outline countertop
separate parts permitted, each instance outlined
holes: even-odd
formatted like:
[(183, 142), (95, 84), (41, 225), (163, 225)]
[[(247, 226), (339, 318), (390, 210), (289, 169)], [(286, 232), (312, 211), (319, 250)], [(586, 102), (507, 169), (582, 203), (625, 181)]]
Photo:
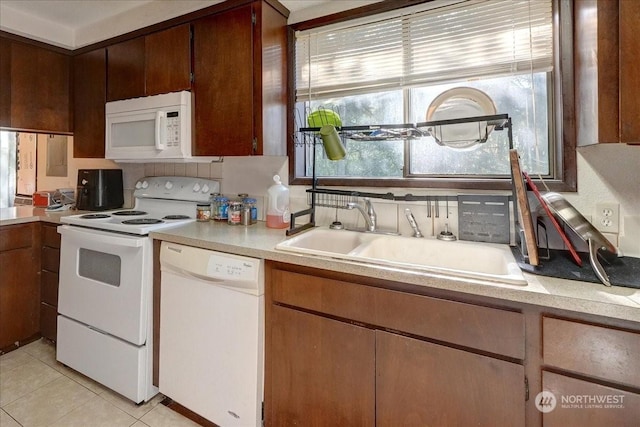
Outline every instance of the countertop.
[[(284, 230), (268, 229), (263, 221), (248, 227), (209, 222), (195, 222), (190, 224), (151, 233), (151, 237), (155, 239), (229, 253), (363, 276), (398, 282), (515, 302), (603, 316), (618, 319), (640, 322), (640, 290), (614, 286), (609, 288), (599, 284), (540, 276), (523, 273), (528, 282), (527, 286), (512, 285), (453, 277), (427, 272), (388, 267), (318, 256), (298, 254), (276, 250), (275, 246), (286, 238)], [(40, 221), (60, 224), (61, 217), (77, 214), (82, 211), (47, 211), (43, 208), (36, 208), (28, 206), (0, 209), (0, 226)]]
[(0, 226), (40, 221), (60, 224), (60, 218), (65, 216), (79, 214), (86, 211), (69, 210), (51, 211), (47, 211), (46, 208), (42, 208), (26, 205), (0, 209)]
[(223, 223), (195, 223), (151, 233), (151, 237), (155, 239), (229, 253), (369, 277), (474, 295), (521, 303), (604, 316), (619, 319), (640, 322), (640, 290), (614, 286), (609, 288), (599, 284), (540, 276), (523, 273), (528, 282), (527, 286), (512, 285), (458, 278), (427, 272), (388, 267), (318, 256), (298, 254), (276, 250), (275, 246), (285, 238), (285, 230), (267, 229), (263, 222), (248, 227), (238, 226), (230, 226)]

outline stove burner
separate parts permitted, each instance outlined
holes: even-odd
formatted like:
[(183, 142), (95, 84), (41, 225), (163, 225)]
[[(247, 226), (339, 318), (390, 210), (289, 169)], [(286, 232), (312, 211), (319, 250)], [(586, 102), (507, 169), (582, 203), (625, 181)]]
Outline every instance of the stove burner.
[(187, 215), (167, 215), (163, 217), (163, 219), (168, 220), (180, 220), (189, 219), (191, 218)]
[(151, 218), (137, 218), (139, 219), (134, 219), (122, 221), (122, 224), (131, 225), (142, 225), (157, 224), (165, 222), (159, 219)]
[(120, 211), (112, 213), (112, 215), (117, 216), (135, 216), (146, 215), (147, 213), (148, 212), (134, 210), (131, 210), (127, 211)]
[(103, 219), (108, 218), (111, 216), (107, 214), (86, 214), (84, 215), (83, 215), (79, 218), (86, 219)]

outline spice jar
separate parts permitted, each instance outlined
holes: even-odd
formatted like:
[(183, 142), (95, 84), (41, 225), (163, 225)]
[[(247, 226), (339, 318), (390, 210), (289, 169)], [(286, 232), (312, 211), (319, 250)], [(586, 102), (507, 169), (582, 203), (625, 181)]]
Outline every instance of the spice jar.
[(256, 204), (256, 199), (254, 198), (245, 197), (244, 199), (243, 197), (243, 203), (244, 207), (249, 209), (249, 224), (253, 224), (257, 223), (258, 214)]
[(213, 209), (212, 216), (215, 221), (228, 221), (228, 211), (229, 201), (227, 197), (221, 196), (215, 196), (212, 203)]
[(228, 207), (228, 225), (240, 225), (242, 222), (242, 202), (238, 201), (230, 201)]
[(211, 217), (211, 206), (209, 203), (203, 204), (205, 203), (198, 203), (196, 209), (197, 209), (196, 216), (197, 221), (209, 221)]

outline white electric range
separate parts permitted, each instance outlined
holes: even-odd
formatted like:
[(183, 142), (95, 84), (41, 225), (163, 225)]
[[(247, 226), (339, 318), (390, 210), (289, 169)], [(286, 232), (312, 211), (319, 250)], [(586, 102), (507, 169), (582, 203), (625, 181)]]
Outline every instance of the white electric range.
[(58, 227), (61, 237), (60, 275), (58, 311), (57, 360), (101, 383), (137, 403), (148, 400), (159, 391), (152, 383), (153, 355), (152, 293), (153, 281), (153, 244), (148, 232), (186, 224), (195, 221), (197, 203), (208, 203), (211, 193), (220, 192), (219, 182), (206, 179), (167, 176), (143, 178), (136, 183), (134, 208), (61, 217), (62, 225)]

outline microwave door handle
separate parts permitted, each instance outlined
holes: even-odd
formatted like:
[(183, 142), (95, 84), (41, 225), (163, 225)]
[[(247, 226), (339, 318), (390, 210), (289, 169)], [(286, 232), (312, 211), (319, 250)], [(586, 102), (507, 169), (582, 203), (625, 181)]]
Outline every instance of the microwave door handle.
[(156, 112), (155, 129), (155, 148), (158, 150), (164, 150), (166, 147), (165, 142), (165, 134), (164, 130), (166, 122), (166, 112), (159, 111)]

